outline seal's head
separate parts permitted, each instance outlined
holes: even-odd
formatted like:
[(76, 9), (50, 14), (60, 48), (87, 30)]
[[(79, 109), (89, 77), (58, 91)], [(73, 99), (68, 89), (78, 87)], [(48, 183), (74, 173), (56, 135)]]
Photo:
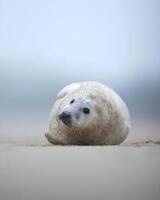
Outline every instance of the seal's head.
[(99, 103), (96, 96), (92, 95), (81, 95), (83, 96), (77, 95), (79, 96), (72, 96), (66, 99), (65, 102), (65, 106), (61, 108), (60, 107), (60, 112), (58, 113), (58, 117), (62, 124), (70, 128), (86, 129), (87, 128), (97, 126), (97, 122), (98, 124), (101, 119), (102, 108), (103, 107), (98, 105)]

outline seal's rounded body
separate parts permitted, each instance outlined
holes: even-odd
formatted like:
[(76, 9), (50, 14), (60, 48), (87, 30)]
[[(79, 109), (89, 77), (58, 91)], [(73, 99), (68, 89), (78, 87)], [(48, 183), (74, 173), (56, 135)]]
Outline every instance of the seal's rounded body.
[(54, 144), (75, 145), (114, 145), (119, 144), (124, 141), (127, 136), (129, 132), (130, 126), (130, 122), (128, 110), (125, 104), (121, 98), (110, 88), (100, 83), (96, 82), (82, 82), (78, 83), (74, 83), (63, 88), (59, 93), (56, 101), (53, 107), (50, 115), (49, 124), (49, 130), (46, 134), (48, 141)]

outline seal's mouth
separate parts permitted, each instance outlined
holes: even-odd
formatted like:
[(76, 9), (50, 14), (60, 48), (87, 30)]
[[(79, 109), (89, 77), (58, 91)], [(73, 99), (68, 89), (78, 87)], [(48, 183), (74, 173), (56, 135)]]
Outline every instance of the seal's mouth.
[(59, 118), (65, 125), (70, 126), (71, 126), (71, 122), (72, 122), (71, 118), (72, 118), (71, 114), (66, 112), (61, 112), (63, 113), (59, 114)]
[(71, 127), (71, 120), (62, 120), (63, 123), (67, 126)]

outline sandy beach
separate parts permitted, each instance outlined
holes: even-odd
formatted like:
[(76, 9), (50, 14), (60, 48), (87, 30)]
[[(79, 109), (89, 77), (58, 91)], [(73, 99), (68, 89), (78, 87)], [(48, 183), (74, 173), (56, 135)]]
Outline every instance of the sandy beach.
[(119, 146), (50, 146), (46, 145), (38, 146), (27, 146), (8, 144), (0, 144), (0, 175), (1, 179), (0, 184), (0, 200), (6, 200), (55, 200), (96, 199), (103, 200), (107, 199), (114, 200), (124, 199), (131, 200), (160, 200), (160, 175), (159, 171), (160, 163), (160, 145), (158, 144), (146, 143), (141, 145), (131, 144)]

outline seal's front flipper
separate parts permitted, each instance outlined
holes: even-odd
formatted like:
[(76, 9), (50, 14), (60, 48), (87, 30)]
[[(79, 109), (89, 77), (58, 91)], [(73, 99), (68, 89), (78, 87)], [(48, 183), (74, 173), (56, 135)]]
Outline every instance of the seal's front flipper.
[(51, 136), (50, 135), (49, 133), (45, 133), (45, 136), (49, 142), (55, 145), (64, 145), (62, 142), (56, 139)]

